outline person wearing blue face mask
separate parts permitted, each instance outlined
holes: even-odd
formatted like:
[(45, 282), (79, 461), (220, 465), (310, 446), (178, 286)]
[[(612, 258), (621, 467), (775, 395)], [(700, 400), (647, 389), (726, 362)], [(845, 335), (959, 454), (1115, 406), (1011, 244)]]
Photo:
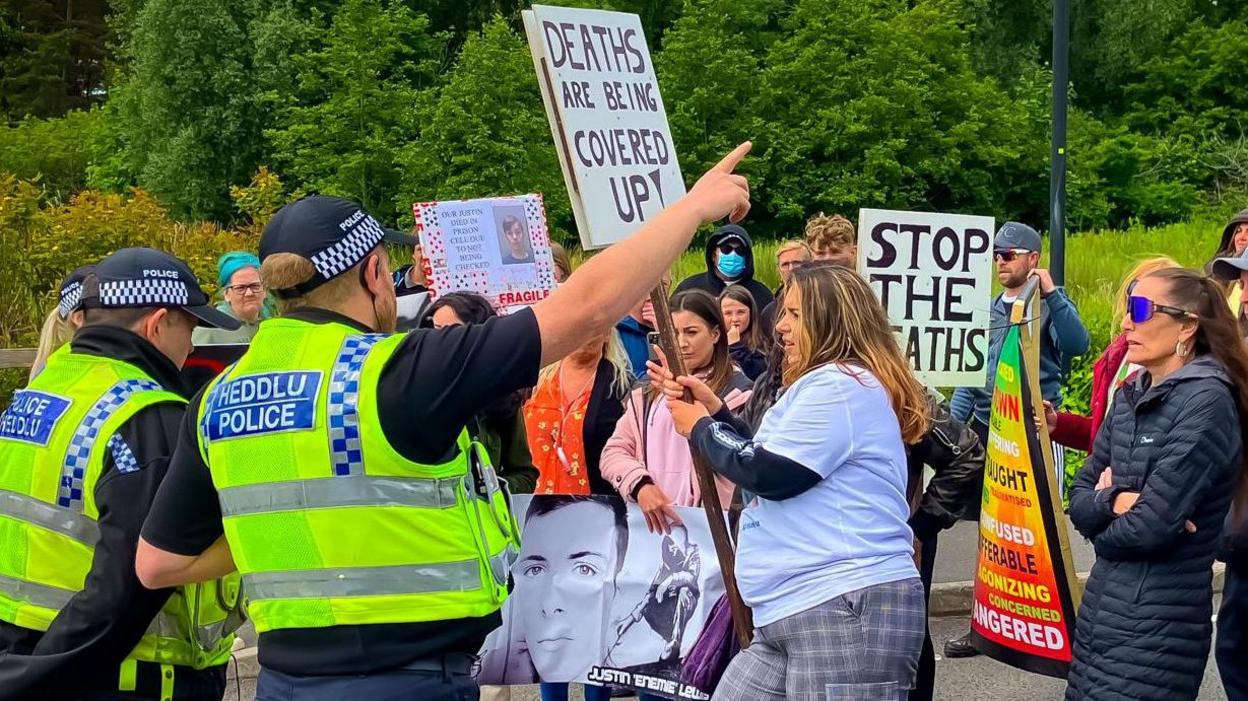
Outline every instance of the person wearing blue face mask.
[(752, 295), (757, 308), (763, 309), (773, 301), (773, 294), (766, 285), (754, 278), (755, 271), (751, 237), (742, 226), (730, 224), (719, 228), (708, 238), (706, 248), (707, 272), (694, 275), (680, 282), (672, 294), (692, 289), (701, 289), (717, 297), (730, 283), (744, 286)]

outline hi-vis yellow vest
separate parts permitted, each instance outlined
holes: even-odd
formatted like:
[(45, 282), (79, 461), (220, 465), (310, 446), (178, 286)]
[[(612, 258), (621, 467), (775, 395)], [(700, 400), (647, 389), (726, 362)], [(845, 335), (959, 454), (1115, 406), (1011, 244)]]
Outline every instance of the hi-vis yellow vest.
[(455, 456), (443, 464), (425, 465), (411, 462), (395, 451), (381, 431), (376, 391), (383, 368), (404, 337), (360, 333), (344, 325), (273, 319), (262, 325), (245, 356), (208, 386), (200, 408), (200, 447), (219, 495), (225, 534), (244, 583), (249, 614), (259, 632), (277, 629), (433, 621), (483, 616), (498, 610), (505, 598), (508, 570), (518, 551), (518, 536), (507, 495), (484, 454), (461, 430)]
[[(183, 398), (164, 389), (140, 369), (118, 360), (72, 353), (67, 345), (56, 352), (26, 390), (18, 390), (11, 405), (0, 416), (0, 620), (33, 630), (46, 631), (60, 610), (83, 588), (100, 534), (94, 492), (107, 454), (112, 454), (117, 471), (124, 472), (140, 469), (131, 450), (115, 431), (141, 409), (159, 402), (187, 402)], [(120, 677), (123, 688), (136, 660), (201, 669), (226, 663), (242, 616), (238, 606), (239, 578), (235, 575), (222, 580), (177, 589), (124, 663)]]

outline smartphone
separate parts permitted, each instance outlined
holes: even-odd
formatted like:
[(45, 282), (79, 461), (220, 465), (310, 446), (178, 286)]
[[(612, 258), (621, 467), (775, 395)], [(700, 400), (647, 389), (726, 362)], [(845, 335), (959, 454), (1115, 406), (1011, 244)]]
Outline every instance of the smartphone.
[(656, 347), (660, 346), (661, 335), (656, 331), (647, 333), (647, 348), (649, 360), (657, 363), (659, 360), (655, 350)]

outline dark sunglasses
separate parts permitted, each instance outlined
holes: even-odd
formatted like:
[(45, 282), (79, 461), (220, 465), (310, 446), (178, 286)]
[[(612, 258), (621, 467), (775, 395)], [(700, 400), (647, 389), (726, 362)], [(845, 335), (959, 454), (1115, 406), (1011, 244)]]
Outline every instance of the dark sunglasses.
[(1172, 306), (1158, 304), (1146, 297), (1131, 295), (1127, 297), (1127, 314), (1133, 324), (1140, 324), (1149, 320), (1157, 313), (1163, 313), (1176, 319), (1193, 318), (1200, 318), (1195, 313)]
[(718, 246), (718, 250), (723, 254), (727, 254), (735, 252), (740, 253), (744, 251), (744, 247), (739, 244), (735, 243), (723, 243)]
[(992, 259), (1007, 262), (1012, 262), (1021, 256), (1031, 252), (1030, 251), (1011, 249), (1004, 250), (994, 250)]

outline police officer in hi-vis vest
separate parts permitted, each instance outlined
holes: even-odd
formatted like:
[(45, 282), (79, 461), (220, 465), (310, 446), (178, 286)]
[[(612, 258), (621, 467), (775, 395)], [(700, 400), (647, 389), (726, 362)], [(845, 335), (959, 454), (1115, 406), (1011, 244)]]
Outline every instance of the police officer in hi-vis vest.
[(285, 206), (267, 225), (261, 237), (262, 280), (284, 300), (284, 317), (264, 321), (245, 356), (194, 399), (170, 472), (144, 528), (137, 561), (139, 577), (150, 586), (169, 586), (219, 576), (236, 563), (259, 639), (258, 699), (476, 699), (472, 667), (485, 636), (497, 626), (517, 545), (515, 521), (484, 452), (473, 447), (463, 426), (482, 408), (513, 391), (535, 384), (539, 370), (615, 325), (684, 251), (698, 225), (731, 214), (738, 220), (749, 207), (746, 180), (730, 171), (749, 149), (743, 144), (631, 237), (592, 258), (551, 295), (530, 308), (479, 324), (395, 335), (395, 293), (383, 241), (388, 235), (371, 216), (347, 200), (315, 196)]
[(185, 263), (158, 250), (123, 249), (101, 261), (82, 283), (83, 326), (70, 343), (51, 354), (45, 367), (0, 415), (0, 652), (0, 699), (187, 699), (220, 701), (225, 688), (225, 667), (241, 617), (237, 574), (192, 587), (147, 589), (133, 571), (136, 546), (147, 512), (167, 471), (188, 402), (179, 371), (191, 349), (191, 331), (199, 323), (228, 328), (239, 323), (213, 308)]

